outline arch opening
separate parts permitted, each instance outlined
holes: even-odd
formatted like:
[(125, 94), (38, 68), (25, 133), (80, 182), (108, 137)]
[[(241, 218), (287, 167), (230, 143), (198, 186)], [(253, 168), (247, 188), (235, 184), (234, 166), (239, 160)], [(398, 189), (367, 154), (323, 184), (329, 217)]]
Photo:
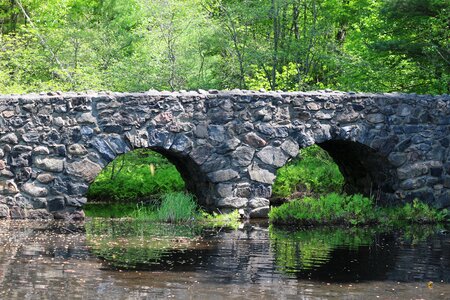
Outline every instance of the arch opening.
[(321, 195), (332, 193), (341, 193), (344, 183), (344, 177), (339, 168), (327, 151), (316, 145), (312, 145), (299, 150), (299, 154), (289, 162), (281, 168), (277, 170), (277, 176), (273, 187), (272, 204), (277, 205), (289, 200), (298, 198), (309, 197), (317, 198)]
[(88, 202), (105, 202), (112, 203), (116, 202), (127, 203), (144, 203), (157, 201), (163, 194), (173, 192), (180, 192), (184, 191), (194, 195), (197, 200), (198, 205), (203, 208), (207, 208), (211, 201), (208, 195), (209, 183), (195, 162), (187, 156), (180, 154), (158, 147), (150, 147), (148, 148), (139, 148), (118, 156), (106, 166), (101, 171), (90, 185), (87, 194), (87, 198)]
[(329, 140), (300, 149), (299, 155), (277, 171), (277, 176), (273, 187), (272, 204), (280, 204), (288, 199), (301, 198), (305, 196), (316, 196), (331, 193), (361, 194), (381, 202), (388, 202), (395, 191), (395, 169), (389, 162), (387, 158), (373, 149), (358, 142), (341, 140)]
[(332, 140), (316, 144), (329, 154), (337, 165), (344, 178), (343, 191), (349, 194), (354, 194), (359, 193), (368, 196), (374, 197), (377, 201), (386, 202), (390, 200), (389, 197), (394, 193), (395, 177), (395, 168), (389, 162), (387, 157), (367, 146), (357, 142), (341, 140)]

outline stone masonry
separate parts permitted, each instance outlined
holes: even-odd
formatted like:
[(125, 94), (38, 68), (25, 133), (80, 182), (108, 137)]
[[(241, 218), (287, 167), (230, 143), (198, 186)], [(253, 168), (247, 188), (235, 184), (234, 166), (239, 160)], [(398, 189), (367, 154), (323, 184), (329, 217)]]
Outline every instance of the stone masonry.
[(450, 95), (434, 96), (406, 94), (366, 94), (325, 91), (303, 92), (201, 91), (195, 92), (96, 93), (56, 93), (0, 96), (0, 218), (81, 218), (87, 189), (98, 173), (118, 155), (137, 148), (148, 148), (164, 154), (177, 167), (185, 181), (188, 189), (196, 195), (200, 205), (207, 209), (219, 209), (223, 211), (238, 209), (248, 217), (265, 217), (268, 212), (276, 170), (298, 154), (300, 148), (317, 144), (329, 152), (339, 166), (346, 180), (345, 189), (352, 193), (358, 192), (376, 197), (381, 203), (408, 202), (418, 198), (439, 208), (450, 206)]

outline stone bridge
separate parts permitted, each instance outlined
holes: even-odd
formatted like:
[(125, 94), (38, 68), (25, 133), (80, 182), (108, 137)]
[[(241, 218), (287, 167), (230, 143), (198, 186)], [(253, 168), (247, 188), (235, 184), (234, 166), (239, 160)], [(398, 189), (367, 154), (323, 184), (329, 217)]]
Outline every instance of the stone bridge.
[(276, 170), (298, 154), (299, 148), (317, 144), (328, 152), (339, 166), (345, 178), (347, 192), (370, 195), (385, 203), (408, 202), (418, 198), (439, 208), (450, 206), (450, 95), (437, 96), (398, 94), (366, 94), (325, 91), (311, 92), (299, 92), (203, 91), (194, 92), (96, 93), (58, 93), (0, 96), (0, 218), (82, 218), (82, 208), (89, 185), (100, 171), (118, 155), (137, 148), (148, 148), (163, 154), (178, 168), (189, 190), (196, 195), (200, 205), (207, 209), (228, 210), (238, 208), (248, 217), (267, 216)]

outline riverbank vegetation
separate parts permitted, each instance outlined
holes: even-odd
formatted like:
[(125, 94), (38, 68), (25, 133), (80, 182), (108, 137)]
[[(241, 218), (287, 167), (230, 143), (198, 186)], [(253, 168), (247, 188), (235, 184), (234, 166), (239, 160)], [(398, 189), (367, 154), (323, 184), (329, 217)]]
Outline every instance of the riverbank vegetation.
[(172, 192), (162, 195), (159, 202), (147, 203), (97, 203), (93, 202), (86, 204), (84, 210), (87, 217), (96, 218), (131, 219), (138, 221), (144, 221), (156, 223), (187, 224), (195, 224), (196, 226), (237, 228), (239, 225), (240, 215), (237, 210), (230, 213), (224, 214), (214, 213), (210, 214), (202, 210), (197, 204), (193, 195), (183, 192)]
[(314, 225), (344, 225), (349, 226), (381, 224), (386, 225), (399, 225), (415, 223), (437, 223), (446, 221), (448, 217), (448, 211), (435, 209), (416, 199), (413, 203), (409, 203), (399, 206), (385, 207), (377, 206), (373, 200), (358, 194), (352, 195), (346, 195), (334, 193), (323, 195), (318, 198), (306, 197), (284, 204), (279, 207), (272, 208), (269, 214), (269, 219), (272, 224), (277, 225), (309, 226)]

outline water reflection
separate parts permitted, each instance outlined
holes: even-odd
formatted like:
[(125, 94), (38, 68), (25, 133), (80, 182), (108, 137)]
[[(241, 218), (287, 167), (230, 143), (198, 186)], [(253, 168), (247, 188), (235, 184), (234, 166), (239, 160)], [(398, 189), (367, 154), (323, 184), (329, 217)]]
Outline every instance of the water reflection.
[[(205, 299), (252, 298), (361, 299), (378, 297), (393, 299), (417, 298), (434, 299), (450, 298), (450, 236), (441, 228), (421, 226), (393, 232), (374, 229), (329, 229), (325, 228), (292, 232), (268, 227), (263, 224), (247, 224), (242, 230), (206, 230), (193, 227), (155, 226), (144, 223), (101, 221), (96, 220), (77, 227), (62, 223), (28, 222), (0, 222), (0, 299), (103, 299), (192, 298)], [(118, 271), (127, 267), (134, 271)], [(432, 289), (426, 284), (433, 280)]]

